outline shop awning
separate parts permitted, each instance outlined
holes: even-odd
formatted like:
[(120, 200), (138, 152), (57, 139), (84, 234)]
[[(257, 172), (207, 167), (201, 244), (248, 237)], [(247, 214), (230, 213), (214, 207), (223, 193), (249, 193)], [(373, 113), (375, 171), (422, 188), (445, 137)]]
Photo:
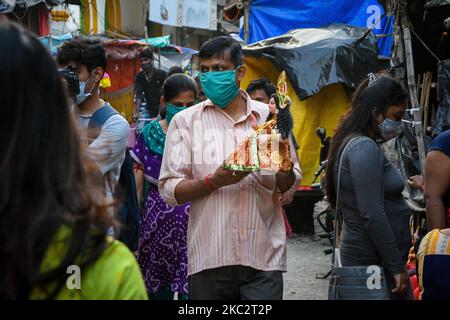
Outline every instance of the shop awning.
[(79, 5), (81, 5), (81, 4), (80, 0), (0, 0), (0, 13), (9, 13), (13, 11), (16, 7), (25, 8), (31, 7), (41, 3), (44, 3), (49, 8), (64, 3)]

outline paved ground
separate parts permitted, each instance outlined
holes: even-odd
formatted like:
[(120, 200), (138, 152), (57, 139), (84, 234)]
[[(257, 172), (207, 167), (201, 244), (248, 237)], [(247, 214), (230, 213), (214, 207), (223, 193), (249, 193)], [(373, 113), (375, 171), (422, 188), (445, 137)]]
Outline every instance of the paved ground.
[[(322, 300), (327, 299), (328, 282), (328, 278), (324, 280), (315, 278), (317, 273), (324, 274), (330, 270), (331, 260), (331, 255), (326, 256), (323, 251), (330, 248), (329, 242), (319, 238), (317, 235), (322, 233), (317, 225), (316, 228), (316, 236), (310, 237), (300, 237), (294, 234), (292, 238), (288, 241), (288, 272), (284, 273), (284, 300)], [(323, 208), (323, 204), (319, 203), (316, 207), (316, 214)]]
[(330, 256), (325, 256), (323, 251), (327, 246), (318, 241), (303, 237), (289, 239), (288, 246), (288, 271), (284, 275), (284, 299), (289, 300), (320, 300), (327, 299), (327, 295), (328, 279), (323, 280), (315, 278), (317, 273), (325, 273), (329, 271), (330, 267)]

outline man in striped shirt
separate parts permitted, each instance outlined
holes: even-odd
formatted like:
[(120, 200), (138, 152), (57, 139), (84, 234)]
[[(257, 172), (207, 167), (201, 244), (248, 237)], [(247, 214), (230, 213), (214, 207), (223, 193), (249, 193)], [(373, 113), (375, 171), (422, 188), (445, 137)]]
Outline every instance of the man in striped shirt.
[(172, 120), (166, 136), (166, 147), (169, 151), (164, 154), (159, 183), (160, 193), (169, 205), (179, 205), (192, 201), (188, 230), (188, 266), (190, 299), (282, 299), (283, 285), (282, 272), (286, 271), (286, 231), (278, 195), (296, 188), (301, 178), (300, 167), (290, 140), (292, 168), (289, 172), (280, 171), (271, 175), (260, 172), (247, 173), (227, 170), (222, 166), (223, 160), (248, 136), (253, 132), (255, 126), (264, 123), (269, 113), (268, 105), (250, 99), (245, 91), (239, 89), (240, 82), (246, 74), (241, 46), (229, 37), (218, 37), (205, 42), (199, 53), (201, 68), (201, 83), (208, 100), (179, 113)]

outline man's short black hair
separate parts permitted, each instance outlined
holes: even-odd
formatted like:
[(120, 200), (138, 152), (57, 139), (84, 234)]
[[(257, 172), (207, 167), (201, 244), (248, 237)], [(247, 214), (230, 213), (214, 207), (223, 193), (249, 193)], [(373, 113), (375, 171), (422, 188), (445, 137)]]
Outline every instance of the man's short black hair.
[(168, 77), (174, 74), (179, 74), (177, 73), (184, 74), (184, 69), (179, 66), (172, 66), (169, 70), (167, 76)]
[(256, 91), (257, 90), (264, 90), (265, 92), (269, 98), (274, 94), (276, 93), (276, 88), (274, 84), (269, 80), (266, 78), (262, 78), (255, 80), (251, 81), (246, 90), (249, 94)]
[(243, 54), (242, 49), (240, 45), (237, 41), (232, 38), (228, 36), (220, 36), (211, 39), (205, 42), (202, 46), (199, 52), (199, 59), (207, 59), (215, 57), (223, 57), (225, 53), (229, 54), (231, 61), (234, 65), (236, 67), (244, 64)]
[(154, 56), (153, 49), (150, 47), (148, 47), (142, 51), (140, 55), (141, 58), (147, 58), (153, 61), (154, 60)]
[(105, 48), (100, 40), (97, 40), (85, 38), (76, 38), (62, 44), (62, 46), (58, 49), (58, 53), (57, 60), (60, 65), (64, 65), (71, 61), (74, 61), (82, 65), (86, 66), (89, 72), (91, 72), (96, 68), (101, 67), (106, 71), (107, 60)]

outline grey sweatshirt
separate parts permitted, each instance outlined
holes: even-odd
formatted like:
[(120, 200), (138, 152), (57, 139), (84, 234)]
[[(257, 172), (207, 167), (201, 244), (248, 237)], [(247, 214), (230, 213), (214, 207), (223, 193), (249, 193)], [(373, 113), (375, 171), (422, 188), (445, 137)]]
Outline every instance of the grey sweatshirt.
[[(340, 206), (344, 221), (341, 235), (340, 254), (343, 266), (384, 265), (392, 275), (405, 271), (405, 265), (411, 245), (411, 236), (409, 228), (410, 210), (402, 194), (404, 183), (400, 174), (386, 158), (383, 152), (373, 140), (367, 137), (360, 137), (350, 143), (344, 156), (341, 173)], [(337, 184), (337, 176), (340, 153), (334, 167), (335, 186)]]

